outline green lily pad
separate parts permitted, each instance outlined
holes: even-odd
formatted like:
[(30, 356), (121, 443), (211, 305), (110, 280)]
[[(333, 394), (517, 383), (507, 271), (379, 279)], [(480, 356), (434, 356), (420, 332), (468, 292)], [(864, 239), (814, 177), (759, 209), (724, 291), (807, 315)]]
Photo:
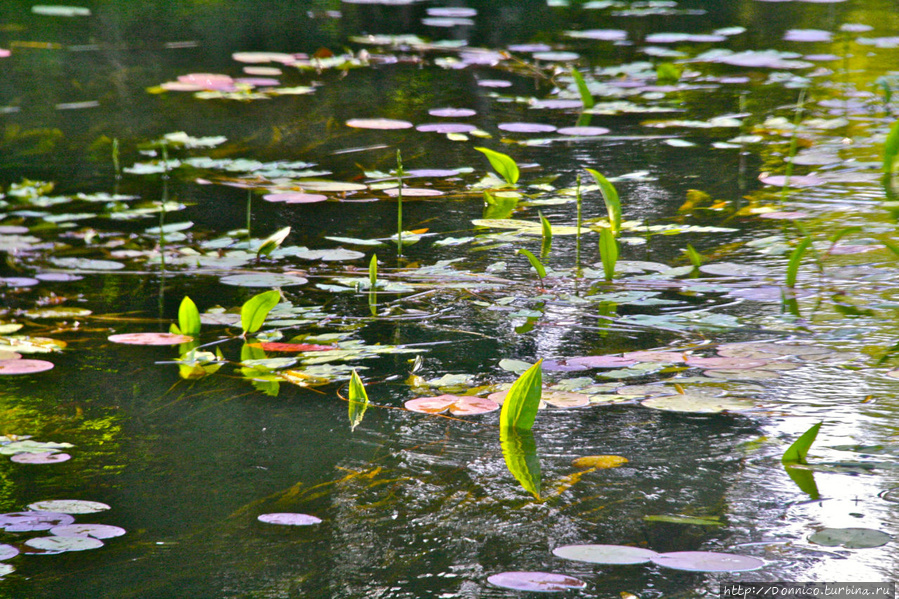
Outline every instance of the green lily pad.
[(840, 546), (853, 549), (858, 548), (872, 548), (884, 545), (892, 540), (892, 535), (878, 530), (865, 528), (825, 528), (809, 536), (808, 540), (813, 543), (833, 547)]
[(674, 569), (697, 572), (733, 572), (757, 570), (765, 565), (764, 560), (754, 557), (725, 553), (694, 551), (684, 551), (658, 554), (650, 560), (658, 565)]
[(59, 268), (71, 269), (77, 271), (106, 271), (119, 270), (125, 267), (123, 263), (114, 261), (94, 259), (67, 257), (62, 258), (52, 258), (51, 262)]
[(30, 310), (25, 313), (26, 317), (34, 319), (72, 319), (85, 317), (92, 314), (91, 310), (83, 308), (59, 306)]
[(660, 555), (656, 552), (648, 549), (629, 546), (596, 544), (586, 544), (584, 545), (573, 545), (561, 546), (552, 550), (553, 554), (564, 559), (593, 563), (622, 565), (648, 563), (654, 557)]
[(717, 413), (749, 410), (755, 408), (755, 402), (745, 399), (721, 397), (715, 397), (693, 394), (677, 394), (675, 395), (655, 397), (645, 400), (641, 404), (646, 407), (667, 411), (694, 413)]
[(94, 513), (110, 509), (110, 506), (104, 503), (84, 500), (47, 500), (34, 503), (28, 505), (29, 509), (41, 512), (53, 512), (67, 514), (81, 514)]
[(253, 273), (251, 274), (240, 274), (224, 276), (219, 279), (221, 283), (229, 285), (244, 287), (282, 287), (302, 285), (309, 281), (305, 278), (293, 275), (274, 273)]

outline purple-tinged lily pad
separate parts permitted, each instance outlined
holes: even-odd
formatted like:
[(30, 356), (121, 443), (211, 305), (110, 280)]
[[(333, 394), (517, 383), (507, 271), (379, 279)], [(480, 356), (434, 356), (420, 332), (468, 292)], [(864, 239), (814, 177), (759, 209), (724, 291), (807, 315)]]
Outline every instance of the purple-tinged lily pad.
[(272, 524), (294, 526), (303, 526), (321, 523), (321, 519), (311, 515), (298, 513), (269, 513), (260, 515), (256, 518), (262, 522)]
[(39, 537), (26, 540), (24, 544), (29, 547), (41, 550), (48, 553), (58, 553), (72, 551), (79, 551), (95, 549), (102, 547), (105, 544), (99, 539), (87, 536), (49, 536), (47, 537)]
[(595, 356), (589, 356), (569, 358), (565, 361), (570, 365), (580, 365), (589, 368), (624, 368), (634, 365), (637, 361), (623, 356), (605, 355), (599, 355)]
[(11, 375), (30, 374), (47, 371), (54, 368), (54, 363), (42, 360), (26, 359), (18, 359), (14, 358), (12, 359), (0, 360), (0, 375)]
[(759, 214), (759, 218), (763, 218), (775, 220), (798, 220), (810, 217), (809, 213), (798, 211), (776, 211), (767, 213)]
[(14, 557), (19, 554), (19, 550), (15, 547), (11, 545), (5, 544), (0, 544), (0, 560), (5, 560)]
[(94, 513), (111, 509), (109, 505), (99, 502), (83, 500), (65, 499), (61, 500), (47, 500), (34, 503), (27, 505), (31, 509), (40, 512), (45, 512), (69, 514), (81, 514)]
[(283, 193), (277, 193), (267, 194), (263, 196), (264, 200), (271, 202), (300, 203), (314, 203), (328, 200), (327, 196), (319, 194), (313, 194), (298, 192), (285, 192)]
[(224, 284), (242, 287), (282, 287), (302, 285), (308, 282), (308, 279), (299, 276), (279, 273), (269, 273), (262, 272), (251, 274), (242, 274), (228, 275), (220, 278), (220, 282)]
[(515, 590), (537, 592), (557, 592), (575, 589), (579, 590), (586, 587), (586, 582), (570, 576), (554, 573), (517, 571), (519, 572), (504, 572), (487, 577), (488, 583), (498, 587)]
[(0, 527), (8, 532), (26, 532), (48, 530), (56, 526), (66, 525), (74, 523), (75, 519), (70, 514), (61, 513), (34, 511), (26, 511), (0, 514)]
[(272, 87), (277, 86), (281, 83), (278, 79), (263, 77), (243, 77), (235, 79), (235, 83), (252, 86), (253, 87)]
[(558, 99), (547, 99), (543, 100), (536, 100), (530, 104), (530, 108), (541, 109), (572, 109), (577, 108), (579, 109), (583, 107), (583, 102), (580, 100)]
[(285, 64), (291, 63), (297, 58), (291, 54), (271, 52), (237, 52), (232, 54), (232, 59), (238, 62), (256, 64), (273, 62)]
[(568, 360), (562, 359), (558, 360), (545, 360), (540, 364), (543, 371), (554, 371), (563, 372), (587, 370), (591, 367), (581, 364), (577, 364), (569, 363)]
[(732, 572), (756, 570), (766, 565), (764, 560), (755, 557), (724, 553), (696, 551), (662, 553), (650, 559), (652, 562), (658, 565), (674, 569), (697, 572)]
[(637, 362), (660, 363), (683, 363), (687, 356), (683, 353), (667, 351), (634, 351), (623, 354), (623, 358)]
[(64, 453), (40, 452), (34, 453), (30, 452), (16, 453), (10, 457), (11, 461), (24, 464), (45, 464), (58, 463), (67, 461), (71, 458), (70, 454)]
[(573, 127), (559, 128), (556, 132), (562, 135), (573, 136), (597, 136), (609, 133), (609, 129), (603, 127), (587, 126), (577, 126)]
[(512, 87), (512, 82), (505, 80), (485, 79), (483, 80), (478, 80), (477, 85), (481, 87), (494, 88), (501, 88)]
[(566, 31), (565, 36), (578, 39), (587, 39), (603, 41), (623, 41), (627, 39), (627, 32), (623, 30), (607, 29), (591, 29), (579, 31)]
[(476, 130), (478, 128), (473, 125), (465, 123), (429, 123), (417, 126), (416, 129), (421, 132), (434, 132), (443, 134), (454, 133), (468, 133)]
[(848, 245), (839, 244), (829, 249), (828, 254), (835, 255), (846, 255), (866, 253), (868, 252), (877, 251), (882, 248), (875, 245)]
[(670, 33), (656, 33), (645, 36), (645, 43), (656, 44), (681, 43), (687, 42), (702, 43), (715, 43), (723, 41), (727, 39), (724, 35), (705, 34)]
[(541, 60), (549, 62), (569, 62), (577, 60), (581, 56), (578, 54), (573, 52), (557, 51), (550, 51), (548, 52), (537, 52), (532, 54), (532, 57), (536, 60)]
[(83, 279), (81, 276), (69, 273), (57, 273), (51, 272), (49, 273), (40, 273), (34, 276), (39, 280), (47, 282), (64, 282), (77, 281)]
[(198, 88), (207, 90), (230, 91), (235, 91), (234, 80), (230, 76), (222, 74), (206, 73), (192, 73), (194, 74), (183, 75), (178, 77), (178, 82), (184, 84), (198, 87)]
[[(443, 195), (443, 192), (435, 189), (423, 188), (407, 188), (405, 186), (402, 190), (402, 194), (404, 198), (411, 197), (431, 197)], [(392, 197), (397, 197), (399, 194), (399, 188), (389, 188), (383, 191), (384, 193)]]
[(547, 404), (557, 408), (564, 409), (576, 408), (589, 406), (591, 404), (589, 395), (573, 392), (548, 390), (542, 393), (542, 400)]
[(501, 123), (496, 126), (501, 130), (520, 133), (543, 133), (554, 132), (557, 128), (552, 125), (536, 123)]
[(61, 536), (89, 536), (98, 539), (105, 539), (117, 537), (126, 534), (126, 530), (117, 526), (85, 523), (86, 524), (72, 524), (54, 527), (49, 530), (52, 535)]
[(817, 186), (827, 183), (827, 180), (819, 177), (807, 175), (795, 175), (788, 178), (781, 175), (772, 175), (774, 176), (760, 177), (759, 179), (763, 184), (781, 187), (786, 184), (789, 187), (794, 187), (799, 188)]
[(429, 16), (436, 17), (459, 18), (473, 17), (477, 15), (477, 10), (473, 8), (463, 7), (429, 7), (426, 11)]
[(803, 42), (830, 42), (832, 39), (832, 33), (828, 31), (811, 29), (792, 29), (787, 31), (784, 37), (784, 41)]
[(194, 339), (189, 336), (170, 333), (163, 333), (145, 332), (143, 333), (136, 333), (118, 334), (109, 336), (107, 340), (117, 343), (133, 345), (176, 345), (189, 342)]
[[(673, 395), (654, 397), (641, 402), (642, 406), (665, 411), (710, 414), (726, 412), (741, 412), (755, 408), (755, 403), (746, 399), (721, 397), (713, 397), (695, 394), (677, 394)], [(751, 371), (738, 371), (742, 373)]]
[(490, 399), (473, 396), (461, 396), (445, 394), (439, 396), (419, 398), (406, 401), (404, 407), (411, 411), (425, 413), (438, 414), (448, 412), (455, 416), (472, 415), (487, 413), (499, 410), (499, 404)]
[(561, 558), (592, 563), (625, 565), (647, 563), (654, 557), (659, 556), (657, 552), (647, 549), (621, 545), (587, 544), (583, 545), (570, 545), (557, 547), (553, 550), (553, 554)]
[(441, 108), (431, 109), (428, 111), (429, 115), (438, 117), (453, 118), (462, 118), (476, 115), (477, 114), (475, 110), (467, 108), (458, 108), (447, 107)]
[(407, 121), (381, 118), (379, 119), (351, 119), (345, 122), (347, 126), (355, 128), (381, 130), (391, 130), (412, 128), (413, 124)]
[(28, 277), (4, 277), (0, 279), (0, 284), (10, 287), (30, 287), (39, 284), (39, 279)]
[(539, 43), (527, 43), (525, 44), (513, 44), (508, 46), (507, 49), (512, 52), (532, 53), (537, 52), (546, 52), (552, 50), (550, 45)]

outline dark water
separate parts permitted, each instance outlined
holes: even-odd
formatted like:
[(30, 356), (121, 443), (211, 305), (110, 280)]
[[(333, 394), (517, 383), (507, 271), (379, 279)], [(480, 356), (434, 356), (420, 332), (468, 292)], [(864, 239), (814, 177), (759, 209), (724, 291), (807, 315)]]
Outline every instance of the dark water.
[[(779, 298), (791, 244), (809, 232), (826, 251), (826, 237), (849, 225), (861, 227), (843, 242), (856, 248), (896, 237), (890, 185), (878, 180), (882, 146), (897, 105), (885, 103), (877, 78), (899, 71), (893, 2), (619, 2), (599, 7), (540, 2), (453, 2), (477, 13), (451, 28), (426, 24), (434, 1), (398, 5), (328, 2), (86, 2), (91, 16), (35, 15), (29, 2), (0, 3), (0, 70), (0, 187), (7, 195), (1, 226), (27, 227), (26, 233), (3, 230), (4, 323), (22, 323), (20, 334), (60, 339), (69, 345), (60, 353), (25, 356), (53, 361), (53, 371), (0, 379), (0, 433), (74, 444), (68, 463), (32, 466), (0, 460), (0, 512), (20, 511), (39, 499), (81, 499), (106, 503), (111, 510), (76, 517), (128, 530), (96, 551), (13, 557), (14, 572), (0, 579), (0, 597), (509, 597), (485, 579), (507, 569), (568, 573), (588, 582), (582, 596), (703, 596), (729, 581), (886, 581), (893, 577), (896, 544), (860, 549), (817, 546), (806, 539), (819, 528), (857, 527), (896, 533), (894, 506), (877, 495), (895, 486), (896, 384), (879, 358), (897, 341), (895, 258), (884, 249), (823, 257), (823, 276), (807, 260), (800, 271), (798, 316), (782, 308)], [(413, 352), (346, 359), (329, 384), (309, 389), (282, 381), (274, 395), (230, 365), (197, 381), (179, 378), (176, 349), (118, 345), (106, 340), (113, 333), (167, 330), (186, 294), (201, 308), (233, 308), (265, 289), (222, 284), (222, 276), (246, 272), (301, 272), (310, 283), (283, 287), (284, 299), (314, 315), (285, 327), (285, 338), (338, 333), (360, 343), (421, 351), (423, 379), (469, 374), (468, 387), (514, 381), (500, 359), (535, 360), (740, 341), (787, 340), (828, 349), (775, 379), (698, 382), (699, 369), (659, 369), (620, 380), (604, 371), (547, 374), (551, 382), (585, 374), (610, 387), (672, 379), (691, 389), (714, 389), (753, 399), (761, 409), (745, 414), (693, 414), (626, 404), (540, 412), (533, 432), (542, 475), (538, 501), (509, 472), (500, 446), (496, 413), (459, 421), (403, 411), (402, 402), (427, 392), (409, 388)], [(556, 226), (576, 223), (572, 189), (591, 167), (615, 179), (626, 221), (689, 229), (668, 236), (627, 229), (620, 259), (686, 266), (683, 249), (691, 243), (712, 263), (767, 268), (763, 275), (693, 273), (649, 278), (638, 268), (614, 284), (573, 276), (575, 236), (555, 236), (544, 283), (515, 249), (540, 251), (540, 237), (482, 237), (458, 246), (436, 242), (497, 232), (471, 225), (486, 213), (478, 182), (490, 168), (476, 146), (507, 152), (521, 165), (524, 199), (509, 217), (537, 223), (538, 210)], [(342, 261), (306, 260), (289, 254), (223, 266), (214, 260), (235, 249), (247, 223), (248, 172), (176, 168), (169, 173), (115, 175), (111, 140), (117, 140), (122, 167), (150, 160), (145, 144), (177, 131), (228, 139), (213, 148), (169, 148), (170, 158), (304, 162), (329, 180), (371, 185), (315, 204), (269, 203), (262, 185), (252, 195), (250, 232), (257, 240), (290, 225), (286, 248), (359, 250), (364, 257)], [(597, 566), (554, 558), (555, 546), (584, 543), (631, 545), (666, 551), (724, 551), (763, 558), (764, 568), (746, 573), (682, 572), (653, 565)], [(191, 93), (153, 89), (190, 72), (240, 75), (245, 66), (279, 67), (281, 87), (313, 86), (313, 93), (256, 99), (199, 99)], [(397, 258), (395, 244), (368, 248), (325, 238), (386, 238), (396, 232), (397, 207), (376, 186), (395, 166), (399, 149), (406, 169), (466, 169), (455, 175), (407, 180), (445, 195), (403, 202), (404, 227), (431, 233)], [(534, 101), (578, 98), (568, 72), (573, 63), (587, 77), (598, 103), (624, 102), (589, 120), (610, 133), (586, 139), (502, 132), (500, 123), (535, 122), (570, 128), (582, 118), (580, 109), (535, 109)], [(371, 318), (365, 294), (325, 289), (341, 276), (366, 277), (372, 252), (378, 252), (383, 277), (405, 283), (416, 269), (455, 260), (415, 292), (379, 295), (379, 319)], [(462, 119), (491, 135), (460, 140), (410, 129), (380, 131), (346, 127), (348, 118), (391, 118), (421, 124), (441, 121), (427, 111), (447, 106), (472, 108), (477, 115)], [(491, 51), (533, 43), (579, 55), (557, 64), (517, 50), (484, 64), (459, 65), (464, 48), (362, 44), (358, 35), (409, 35)], [(839, 463), (815, 476), (821, 499), (814, 501), (788, 477), (778, 461), (786, 446), (819, 419), (825, 422), (809, 461)], [(234, 52), (314, 53), (320, 49), (373, 56), (360, 68), (303, 71), (279, 64), (246, 65), (231, 59)], [(694, 60), (712, 49), (795, 52), (802, 68), (746, 67)], [(358, 428), (349, 430), (344, 382), (349, 366), (359, 368), (373, 403)], [(72, 201), (80, 192), (136, 195), (125, 204), (150, 207), (164, 198), (183, 207), (122, 220), (115, 202)], [(789, 191), (758, 181), (763, 172), (783, 176), (790, 153), (799, 155), (793, 174), (822, 176), (826, 183)], [(324, 521), (311, 527), (271, 527), (255, 518), (270, 511), (311, 513)], [(627, 465), (577, 476), (573, 458), (607, 454), (625, 456)], [(191, 220), (185, 239), (169, 236), (164, 271), (151, 226)], [(26, 314), (31, 309), (60, 303), (92, 310), (91, 317), (51, 320)], [(736, 26), (718, 41), (645, 42), (654, 32), (705, 34)], [(56, 183), (40, 200), (16, 201), (12, 186), (27, 180)], [(739, 211), (745, 206), (806, 213), (800, 226)], [(737, 127), (651, 126), (653, 120), (705, 121), (724, 116), (741, 120)], [(121, 271), (61, 267), (61, 257), (121, 261)], [(63, 270), (83, 279), (18, 286), (10, 279)], [(655, 81), (656, 65), (674, 61), (687, 71), (677, 85)], [(607, 213), (597, 190), (587, 190), (583, 218), (593, 222)], [(785, 42), (787, 30), (831, 31), (830, 42)], [(595, 29), (625, 31), (621, 44), (564, 34)], [(720, 526), (651, 521), (646, 516), (718, 517)], [(601, 272), (595, 234), (583, 237), (583, 262)], [(803, 124), (792, 153), (790, 123), (803, 88)], [(204, 325), (205, 344), (238, 335), (240, 330)], [(701, 210), (679, 210), (693, 188), (711, 197)], [(218, 345), (231, 363), (244, 359), (237, 338)], [(0, 543), (20, 544), (35, 533), (0, 533)], [(200, 268), (187, 257), (203, 251), (211, 262)], [(477, 85), (491, 78), (510, 82), (506, 89)]]

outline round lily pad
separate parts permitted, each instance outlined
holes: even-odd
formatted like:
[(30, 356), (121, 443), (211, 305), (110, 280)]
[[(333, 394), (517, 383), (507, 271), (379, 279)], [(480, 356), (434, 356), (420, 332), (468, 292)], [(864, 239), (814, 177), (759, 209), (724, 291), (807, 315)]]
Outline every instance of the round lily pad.
[(84, 308), (59, 306), (47, 308), (30, 310), (25, 313), (28, 318), (37, 319), (70, 319), (86, 317), (92, 314), (92, 311)]
[(297, 183), (304, 191), (309, 192), (309, 191), (324, 192), (340, 193), (366, 190), (367, 186), (363, 184), (337, 181), (321, 180), (310, 180), (308, 181), (301, 181)]
[(551, 371), (564, 372), (588, 370), (590, 367), (580, 364), (569, 363), (568, 360), (561, 359), (559, 360), (544, 360), (541, 364), (542, 371)]
[(8, 564), (0, 564), (0, 578), (1, 578), (15, 571), (14, 567)]
[(745, 370), (735, 369), (710, 369), (703, 372), (703, 376), (718, 379), (735, 380), (752, 381), (771, 380), (779, 378), (778, 373), (770, 370), (755, 370), (749, 369)]
[(499, 404), (490, 399), (473, 396), (461, 396), (446, 394), (438, 396), (419, 398), (404, 402), (405, 408), (411, 411), (436, 414), (448, 412), (455, 416), (482, 414), (499, 410)]
[(48, 530), (56, 526), (71, 524), (76, 520), (69, 514), (62, 513), (35, 511), (26, 511), (0, 514), (0, 527), (8, 532), (28, 532), (33, 531)]
[(189, 336), (170, 333), (163, 333), (145, 332), (143, 333), (132, 333), (112, 335), (108, 337), (109, 341), (116, 343), (135, 345), (174, 345), (191, 342), (193, 338)]
[(429, 109), (428, 113), (432, 116), (450, 118), (460, 118), (472, 116), (477, 114), (475, 110), (466, 108), (455, 108), (448, 107), (444, 108)]
[(3, 285), (10, 287), (30, 287), (39, 283), (39, 279), (28, 277), (2, 277), (0, 281)]
[(573, 127), (567, 127), (558, 129), (556, 132), (562, 135), (573, 136), (595, 136), (607, 134), (610, 130), (604, 127), (588, 126), (575, 126)]
[(685, 361), (686, 357), (684, 353), (665, 351), (635, 351), (623, 354), (624, 358), (637, 362), (664, 363), (681, 363)]
[(72, 457), (66, 453), (38, 452), (34, 453), (30, 452), (23, 452), (12, 455), (9, 460), (17, 463), (30, 464), (45, 464), (58, 463), (68, 461)]
[(295, 526), (301, 526), (317, 524), (322, 522), (322, 519), (310, 515), (298, 513), (268, 513), (259, 515), (257, 519), (262, 522), (271, 524)]
[[(425, 188), (410, 188), (402, 188), (402, 194), (404, 198), (409, 197), (421, 197), (440, 196), (445, 195), (440, 191), (435, 189)], [(384, 193), (392, 197), (397, 197), (400, 191), (396, 188), (391, 188), (384, 190)]]
[(538, 592), (557, 592), (575, 589), (582, 589), (586, 587), (586, 583), (574, 577), (555, 573), (537, 572), (514, 571), (495, 574), (487, 578), (488, 583), (498, 587), (515, 590)]
[(553, 554), (564, 559), (593, 563), (625, 565), (647, 563), (660, 554), (649, 549), (620, 545), (586, 544), (584, 545), (573, 545), (561, 546), (553, 549)]
[(892, 540), (892, 536), (887, 533), (878, 530), (865, 528), (825, 528), (809, 536), (808, 540), (816, 544), (833, 547), (840, 546), (853, 549), (878, 547), (884, 545)]
[(263, 199), (270, 202), (301, 203), (313, 203), (327, 201), (327, 196), (319, 194), (313, 194), (298, 192), (285, 192), (283, 193), (277, 193), (267, 194), (263, 196)]
[(302, 285), (309, 281), (305, 278), (292, 275), (273, 273), (255, 273), (253, 274), (241, 274), (224, 276), (219, 279), (221, 283), (241, 287), (266, 287), (266, 288)]
[(382, 119), (351, 119), (345, 122), (347, 126), (356, 128), (382, 130), (405, 129), (413, 127), (412, 123), (406, 121), (380, 118)]
[(24, 544), (30, 547), (42, 550), (48, 552), (61, 553), (59, 552), (90, 550), (102, 547), (105, 544), (99, 539), (87, 536), (50, 536), (46, 537), (39, 537), (26, 540)]
[(0, 350), (0, 361), (9, 360), (17, 360), (22, 358), (21, 354), (12, 351), (4, 350)]
[(567, 364), (580, 365), (589, 368), (619, 368), (628, 367), (634, 365), (636, 361), (627, 357), (606, 355), (599, 355), (595, 356), (575, 357), (566, 360)]
[(551, 390), (542, 392), (542, 400), (548, 404), (557, 408), (561, 408), (566, 409), (571, 408), (584, 407), (590, 405), (590, 396), (585, 394), (563, 391), (553, 391)]
[(5, 560), (14, 557), (19, 554), (19, 550), (15, 547), (11, 545), (5, 544), (0, 544), (0, 560)]
[(501, 123), (496, 126), (501, 130), (510, 132), (527, 133), (543, 133), (554, 132), (557, 128), (552, 125), (536, 123)]
[(65, 500), (49, 500), (33, 503), (28, 505), (29, 508), (40, 512), (51, 512), (67, 514), (83, 514), (99, 512), (110, 509), (109, 505), (100, 502), (81, 500), (63, 499)]
[(55, 258), (51, 260), (57, 267), (70, 269), (90, 271), (97, 270), (101, 271), (118, 270), (125, 267), (124, 263), (106, 260), (92, 259), (69, 257)]
[(651, 558), (652, 562), (658, 565), (674, 569), (698, 572), (732, 572), (756, 570), (766, 565), (764, 560), (753, 557), (726, 553), (695, 551), (663, 553)]
[(117, 537), (126, 534), (126, 530), (117, 526), (98, 524), (86, 524), (72, 524), (53, 527), (49, 531), (52, 535), (61, 536), (89, 536), (98, 539), (105, 539)]
[(451, 123), (429, 123), (420, 125), (416, 127), (416, 130), (423, 132), (433, 132), (445, 134), (452, 133), (469, 133), (478, 129), (475, 125), (464, 123)]
[(506, 80), (486, 79), (476, 81), (477, 85), (481, 87), (494, 88), (500, 88), (511, 87), (512, 83)]
[(46, 371), (54, 368), (54, 363), (42, 360), (26, 359), (9, 359), (7, 360), (0, 360), (0, 375), (8, 375), (31, 374)]
[(726, 369), (731, 370), (750, 369), (767, 365), (767, 360), (757, 359), (735, 358), (719, 357), (694, 357), (688, 356), (685, 363), (689, 366), (711, 369)]
[(720, 397), (711, 397), (703, 395), (689, 394), (678, 394), (674, 395), (655, 397), (640, 402), (643, 406), (659, 410), (692, 413), (718, 413), (728, 411), (745, 411), (755, 407), (754, 402), (744, 399)]

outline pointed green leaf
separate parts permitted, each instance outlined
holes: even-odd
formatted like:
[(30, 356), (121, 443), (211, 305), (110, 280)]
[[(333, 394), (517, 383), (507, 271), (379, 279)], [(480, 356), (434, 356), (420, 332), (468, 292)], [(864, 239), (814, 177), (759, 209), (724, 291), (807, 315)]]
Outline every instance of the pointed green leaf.
[(272, 290), (258, 294), (246, 301), (241, 308), (241, 324), (244, 335), (258, 331), (263, 324), (265, 319), (270, 311), (279, 303), (281, 295), (279, 290)]
[(812, 241), (812, 237), (805, 237), (793, 251), (790, 256), (787, 269), (785, 283), (786, 287), (791, 288), (795, 287), (799, 267), (804, 254), (811, 245)]
[(475, 149), (483, 153), (488, 159), (490, 163), (497, 172), (508, 184), (513, 186), (517, 183), (520, 173), (517, 163), (510, 156), (496, 151), (481, 147), (475, 147)]
[(504, 427), (500, 431), (500, 441), (505, 462), (510, 473), (521, 483), (522, 487), (536, 498), (539, 499), (541, 483), (541, 472), (539, 459), (536, 450), (536, 443), (531, 431)]
[(692, 245), (688, 244), (687, 245), (684, 251), (686, 252), (687, 256), (694, 268), (699, 268), (702, 264), (703, 257)]
[(353, 369), (349, 386), (349, 404), (348, 413), (352, 432), (361, 422), (364, 414), (369, 404), (369, 399), (363, 383), (362, 382), (355, 369)]
[(889, 175), (893, 172), (893, 167), (897, 154), (899, 154), (899, 120), (892, 125), (885, 142), (883, 160), (883, 170), (885, 175)]
[(521, 375), (514, 383), (506, 395), (500, 416), (500, 428), (512, 428), (524, 430), (530, 430), (534, 423), (542, 394), (542, 375), (541, 366), (542, 360), (540, 360)]
[(371, 259), (369, 267), (369, 271), (370, 289), (374, 290), (377, 284), (378, 263), (377, 254), (374, 254)]
[(571, 73), (576, 85), (583, 104), (584, 109), (594, 108), (595, 102), (582, 76), (576, 68), (572, 68)]
[(824, 422), (819, 422), (814, 425), (799, 437), (784, 453), (781, 460), (783, 464), (806, 464), (806, 457), (809, 449), (814, 442), (821, 426)]
[(547, 219), (542, 215), (542, 212), (538, 212), (542, 227), (542, 234), (544, 243), (551, 244), (553, 235), (551, 225)]
[(546, 275), (546, 271), (544, 266), (534, 254), (528, 250), (524, 249), (520, 249), (516, 252), (525, 256), (529, 261), (532, 266), (536, 271), (540, 279), (543, 279)]
[(614, 273), (619, 253), (618, 243), (616, 238), (612, 231), (604, 228), (600, 231), (599, 248), (605, 277), (608, 282), (614, 280)]
[(600, 188), (607, 210), (612, 231), (616, 236), (620, 229), (622, 217), (619, 197), (616, 189), (602, 174), (595, 170), (587, 168), (586, 170), (593, 176)]
[(292, 227), (286, 227), (277, 231), (265, 239), (257, 251), (257, 257), (269, 255), (272, 251), (279, 247), (290, 233)]
[(200, 332), (201, 324), (199, 313), (195, 303), (186, 295), (180, 304), (178, 316), (178, 327), (181, 334), (192, 336), (198, 336)]

